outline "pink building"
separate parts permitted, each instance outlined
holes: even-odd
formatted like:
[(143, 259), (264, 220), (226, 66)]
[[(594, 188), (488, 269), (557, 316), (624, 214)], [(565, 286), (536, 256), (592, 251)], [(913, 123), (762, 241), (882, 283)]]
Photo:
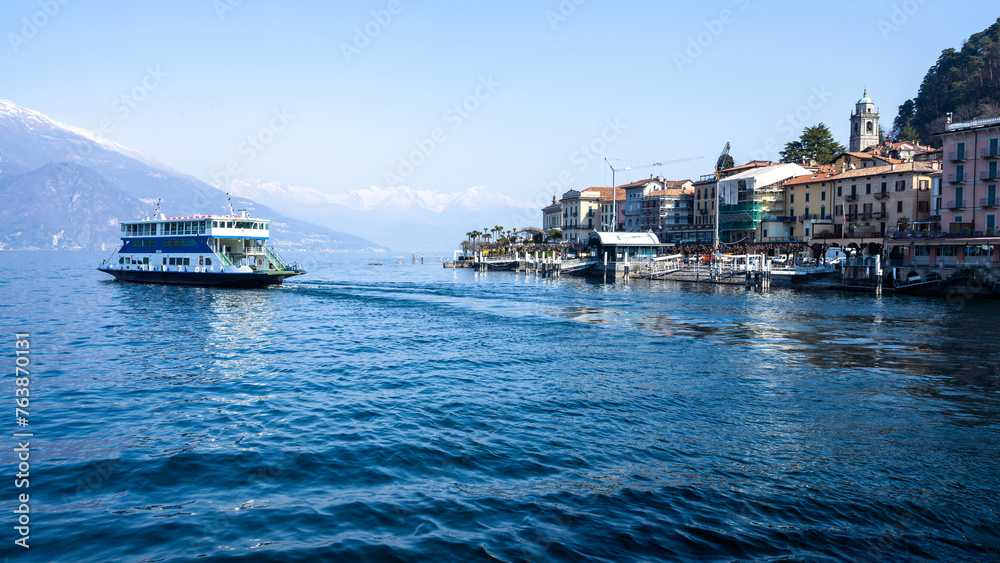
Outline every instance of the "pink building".
[(1000, 116), (947, 124), (945, 132), (940, 134), (943, 142), (944, 161), (943, 166), (941, 224), (942, 231), (980, 236), (998, 236), (998, 199), (997, 186), (1000, 180)]

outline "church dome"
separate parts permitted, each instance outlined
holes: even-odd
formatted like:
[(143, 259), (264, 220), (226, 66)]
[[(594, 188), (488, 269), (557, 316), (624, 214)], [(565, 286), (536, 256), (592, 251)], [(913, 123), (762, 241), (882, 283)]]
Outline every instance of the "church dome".
[(867, 92), (865, 89), (863, 97), (856, 103), (859, 104), (874, 104), (874, 103), (871, 99), (867, 97)]

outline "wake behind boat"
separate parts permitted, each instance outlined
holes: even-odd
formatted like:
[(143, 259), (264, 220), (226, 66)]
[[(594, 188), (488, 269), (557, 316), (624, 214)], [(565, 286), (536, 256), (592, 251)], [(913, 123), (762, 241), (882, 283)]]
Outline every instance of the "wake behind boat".
[(122, 281), (169, 284), (252, 287), (280, 284), (287, 278), (306, 273), (295, 264), (288, 264), (266, 245), (269, 235), (269, 220), (249, 217), (245, 209), (238, 214), (230, 209), (230, 215), (203, 215), (183, 217), (166, 217), (160, 212), (154, 220), (147, 217), (141, 221), (121, 223), (122, 245), (97, 269)]

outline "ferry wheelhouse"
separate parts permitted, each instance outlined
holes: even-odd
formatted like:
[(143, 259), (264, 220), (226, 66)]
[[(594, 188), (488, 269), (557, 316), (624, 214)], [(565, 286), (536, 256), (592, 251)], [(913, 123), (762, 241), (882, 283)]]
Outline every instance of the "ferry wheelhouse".
[(305, 273), (297, 264), (289, 264), (265, 244), (269, 238), (269, 220), (249, 217), (246, 210), (237, 213), (231, 211), (229, 215), (203, 215), (184, 217), (166, 217), (161, 213), (157, 218), (121, 223), (122, 245), (97, 269), (123, 281), (171, 284), (232, 286), (250, 287), (280, 284), (287, 278)]

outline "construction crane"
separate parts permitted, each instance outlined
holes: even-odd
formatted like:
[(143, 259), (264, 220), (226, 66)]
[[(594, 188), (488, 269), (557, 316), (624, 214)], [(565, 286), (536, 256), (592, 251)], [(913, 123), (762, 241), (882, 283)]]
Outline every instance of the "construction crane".
[(702, 159), (704, 157), (692, 157), (641, 165), (635, 166), (630, 166), (616, 169), (606, 157), (605, 160), (612, 172), (612, 185), (613, 189), (612, 206), (612, 231), (617, 231), (617, 202), (615, 176), (617, 172), (635, 170), (656, 167)]
[(716, 184), (715, 189), (715, 216), (714, 225), (713, 248), (713, 255), (718, 253), (720, 244), (720, 220), (721, 216), (720, 201), (721, 190), (719, 188), (719, 182), (721, 178), (722, 167), (724, 166), (730, 151), (731, 145), (727, 142), (716, 164), (715, 171)]

